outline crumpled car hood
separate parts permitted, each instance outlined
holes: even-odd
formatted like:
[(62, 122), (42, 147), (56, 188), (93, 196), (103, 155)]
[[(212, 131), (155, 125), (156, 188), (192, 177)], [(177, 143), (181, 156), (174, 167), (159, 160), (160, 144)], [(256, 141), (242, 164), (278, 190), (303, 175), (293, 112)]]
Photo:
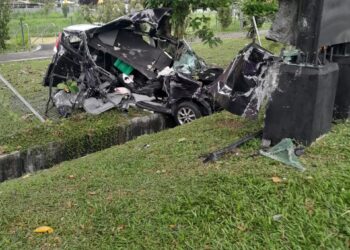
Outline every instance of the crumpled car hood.
[(164, 19), (170, 17), (172, 12), (172, 9), (166, 8), (158, 8), (156, 9), (147, 9), (131, 14), (123, 16), (106, 24), (95, 30), (95, 33), (99, 33), (112, 28), (114, 29), (116, 28), (120, 28), (128, 26), (131, 24), (143, 23), (147, 23), (151, 25), (153, 30), (156, 31), (159, 29)]

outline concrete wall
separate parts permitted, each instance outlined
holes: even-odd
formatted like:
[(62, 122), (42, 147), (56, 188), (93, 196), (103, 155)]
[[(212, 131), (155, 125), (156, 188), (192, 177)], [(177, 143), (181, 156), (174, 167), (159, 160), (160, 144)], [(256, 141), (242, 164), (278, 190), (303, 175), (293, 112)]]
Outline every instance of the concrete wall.
[[(27, 173), (31, 173), (40, 170), (49, 168), (61, 162), (81, 157), (87, 154), (102, 150), (115, 145), (122, 144), (135, 138), (141, 135), (153, 133), (175, 126), (173, 120), (160, 114), (153, 114), (148, 116), (132, 119), (128, 124), (120, 126), (112, 131), (106, 131), (97, 135), (89, 136), (85, 135), (81, 138), (75, 138), (70, 141), (57, 143), (57, 142), (50, 143), (46, 145), (39, 145), (26, 150), (14, 152), (10, 154), (0, 156), (0, 182), (13, 178), (19, 177)], [(93, 142), (99, 141), (97, 137), (104, 137), (109, 139), (107, 140), (102, 140), (97, 144)], [(71, 149), (80, 149), (78, 150), (73, 150)]]

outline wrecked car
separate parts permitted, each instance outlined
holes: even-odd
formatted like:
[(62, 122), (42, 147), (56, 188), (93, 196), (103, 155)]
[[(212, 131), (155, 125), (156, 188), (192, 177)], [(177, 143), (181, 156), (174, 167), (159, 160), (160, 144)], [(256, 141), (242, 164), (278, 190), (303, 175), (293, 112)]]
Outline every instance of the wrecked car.
[[(102, 26), (90, 25), (77, 25), (68, 27), (60, 34), (55, 47), (56, 52), (44, 78), (44, 85), (50, 87), (50, 99), (61, 115), (69, 116), (74, 108), (82, 108), (90, 114), (99, 114), (115, 107), (123, 109), (127, 109), (130, 104), (136, 102), (137, 106), (149, 110), (173, 115), (178, 124), (188, 123), (202, 116), (210, 114), (214, 111), (210, 97), (203, 92), (203, 87), (211, 83), (224, 71), (220, 68), (210, 68), (203, 60), (199, 58), (186, 42), (172, 37), (170, 21), (171, 10), (162, 8), (145, 10), (115, 20)], [(64, 85), (72, 81), (77, 83), (77, 92), (73, 93)]]
[[(171, 10), (162, 8), (145, 10), (120, 18), (102, 26), (88, 25), (78, 25), (67, 27), (60, 35), (55, 46), (56, 52), (45, 76), (44, 85), (50, 87), (50, 99), (56, 107), (62, 116), (68, 116), (74, 108), (82, 108), (87, 112), (96, 115), (113, 108), (127, 109), (131, 103), (135, 103), (140, 108), (172, 115), (178, 124), (188, 123), (202, 116), (209, 115), (218, 110), (224, 108), (235, 114), (251, 116), (256, 115), (265, 94), (265, 78), (272, 53), (253, 43), (244, 48), (229, 66), (225, 69), (214, 67), (210, 67), (200, 58), (196, 54), (184, 40), (179, 40), (172, 37), (170, 24)], [(73, 81), (77, 83), (76, 91), (71, 91), (68, 85)]]
[(250, 118), (256, 118), (260, 109), (277, 87), (277, 82), (278, 66), (277, 62), (281, 60), (281, 58), (275, 56), (270, 52), (262, 47), (254, 43), (251, 43), (241, 50), (235, 58), (218, 78), (211, 83), (207, 88), (207, 90), (216, 106), (226, 110), (234, 114)]

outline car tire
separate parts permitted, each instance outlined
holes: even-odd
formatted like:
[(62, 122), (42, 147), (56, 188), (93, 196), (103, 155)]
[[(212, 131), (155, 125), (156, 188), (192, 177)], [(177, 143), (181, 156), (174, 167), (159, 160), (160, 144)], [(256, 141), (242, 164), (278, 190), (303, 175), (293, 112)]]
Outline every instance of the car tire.
[(184, 101), (186, 102), (183, 102), (178, 105), (177, 106), (174, 113), (174, 117), (177, 124), (181, 125), (192, 122), (193, 121), (203, 116), (198, 105), (194, 103), (189, 101)]

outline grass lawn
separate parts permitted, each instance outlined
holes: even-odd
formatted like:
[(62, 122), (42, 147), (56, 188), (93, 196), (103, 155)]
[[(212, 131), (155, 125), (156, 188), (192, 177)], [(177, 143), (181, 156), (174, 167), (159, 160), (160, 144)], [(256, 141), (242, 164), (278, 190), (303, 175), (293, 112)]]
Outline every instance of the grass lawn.
[[(225, 112), (195, 121), (190, 124), (156, 134), (141, 137), (124, 145), (111, 148), (77, 160), (63, 163), (51, 169), (0, 184), (0, 249), (202, 249), (350, 249), (350, 123), (336, 125), (331, 132), (308, 149), (301, 160), (307, 170), (303, 174), (266, 158), (255, 156), (261, 142), (256, 139), (215, 164), (203, 165), (199, 157), (261, 128), (261, 122), (242, 119)], [(225, 40), (221, 46), (210, 50), (199, 44), (194, 45), (197, 52), (211, 63), (226, 65), (247, 40)], [(36, 228), (43, 225), (54, 227), (54, 233), (41, 235), (32, 232)], [(281, 183), (274, 183), (271, 177), (280, 177)], [(97, 120), (89, 124), (96, 126)], [(0, 72), (5, 72), (2, 65)]]
[(41, 37), (56, 37), (64, 28), (73, 24), (77, 24), (86, 23), (82, 17), (80, 16), (78, 12), (70, 14), (66, 19), (61, 12), (52, 12), (46, 15), (42, 12), (35, 13), (12, 13), (10, 21), (8, 26), (9, 28), (9, 35), (11, 39), (7, 42), (8, 48), (4, 51), (0, 51), (1, 52), (6, 52), (23, 51), (23, 45), (20, 22), (21, 17), (23, 20), (24, 26), (24, 30), (25, 40), (28, 41), (28, 28), (29, 30), (29, 34), (32, 39), (32, 44), (38, 44), (42, 41)]
[[(221, 44), (219, 46), (211, 48), (207, 45), (203, 45), (202, 43), (194, 43), (191, 45), (198, 55), (204, 58), (207, 63), (210, 64), (217, 65), (222, 67), (226, 67), (234, 58), (240, 50), (250, 43), (251, 43), (251, 39), (244, 39), (223, 39)], [(278, 55), (282, 46), (278, 43), (275, 43), (262, 38), (262, 46)]]
[[(214, 12), (208, 12), (204, 13), (205, 16), (210, 18), (209, 27), (211, 29), (216, 33), (226, 33), (239, 32), (243, 32), (247, 29), (243, 28), (243, 30), (240, 26), (240, 22), (239, 19), (234, 18), (232, 19), (232, 23), (227, 28), (223, 28), (217, 18), (217, 14), (214, 10)], [(271, 24), (270, 22), (265, 22), (261, 28), (262, 30), (266, 30), (270, 28)], [(193, 15), (192, 13), (192, 18), (195, 17), (200, 17), (204, 14), (200, 13), (194, 13)], [(193, 32), (189, 27), (188, 32), (189, 34), (193, 33)]]
[[(29, 112), (9, 91), (1, 82), (0, 85), (0, 97), (3, 97), (0, 106), (0, 115), (5, 118), (0, 120), (0, 144), (2, 151), (7, 152), (20, 148), (22, 149), (41, 143), (45, 143), (59, 139), (64, 138), (64, 135), (75, 133), (77, 130), (82, 133), (88, 133), (89, 130), (94, 127), (96, 122), (103, 127), (124, 121), (127, 121), (127, 118), (142, 114), (142, 112), (131, 110), (130, 115), (128, 116), (119, 112), (113, 111), (98, 117), (87, 116), (86, 114), (80, 115), (78, 119), (73, 118), (56, 123), (39, 124), (35, 117), (31, 116), (27, 116)], [(9, 82), (13, 84), (20, 93), (42, 114), (44, 114), (49, 90), (41, 85), (42, 80), (50, 60), (40, 60), (34, 61), (0, 64), (0, 72)], [(193, 48), (209, 63), (225, 67), (246, 44), (251, 42), (247, 39), (225, 39), (222, 44), (217, 47), (211, 48), (200, 43), (193, 44)], [(265, 46), (277, 52), (278, 47), (276, 44), (263, 40)]]
[(9, 28), (11, 37), (15, 34), (20, 32), (20, 19), (22, 18), (24, 23), (28, 24), (31, 36), (40, 36), (49, 37), (56, 36), (58, 32), (60, 32), (63, 28), (73, 24), (77, 24), (86, 23), (82, 17), (76, 12), (71, 14), (66, 18), (63, 16), (62, 12), (50, 12), (47, 16), (41, 12), (35, 13), (13, 13), (9, 24)]
[[(91, 116), (85, 113), (75, 115), (68, 119), (49, 121), (43, 124), (38, 121), (29, 111), (6, 87), (1, 81), (0, 84), (0, 114), (2, 118), (0, 120), (0, 154), (19, 149), (25, 149), (32, 146), (39, 145), (44, 145), (50, 142), (64, 140), (70, 137), (86, 134), (97, 133), (106, 129), (110, 129), (122, 124), (134, 117), (146, 115), (143, 111), (131, 109), (129, 113), (122, 113), (116, 110), (112, 110), (99, 116)], [(39, 60), (37, 61), (32, 61), (0, 64), (0, 72), (18, 91), (29, 103), (44, 116), (48, 95), (48, 88), (42, 86), (42, 81), (50, 60)]]
[[(52, 169), (24, 178), (0, 184), (1, 211), (0, 220), (0, 249), (164, 249), (174, 248), (179, 249), (348, 249), (350, 242), (350, 165), (350, 124), (337, 125), (332, 132), (307, 150), (302, 160), (308, 171), (301, 173), (266, 158), (252, 156), (259, 149), (260, 141), (255, 140), (216, 164), (202, 165), (199, 156), (226, 145), (234, 140), (258, 129), (262, 125), (257, 122), (248, 121), (225, 112), (193, 122), (194, 123), (149, 136), (143, 136), (131, 142), (76, 160), (64, 163)], [(39, 235), (32, 232), (37, 226), (49, 225), (55, 229), (52, 234)], [(274, 183), (271, 178), (276, 176), (282, 179), (282, 183)]]

